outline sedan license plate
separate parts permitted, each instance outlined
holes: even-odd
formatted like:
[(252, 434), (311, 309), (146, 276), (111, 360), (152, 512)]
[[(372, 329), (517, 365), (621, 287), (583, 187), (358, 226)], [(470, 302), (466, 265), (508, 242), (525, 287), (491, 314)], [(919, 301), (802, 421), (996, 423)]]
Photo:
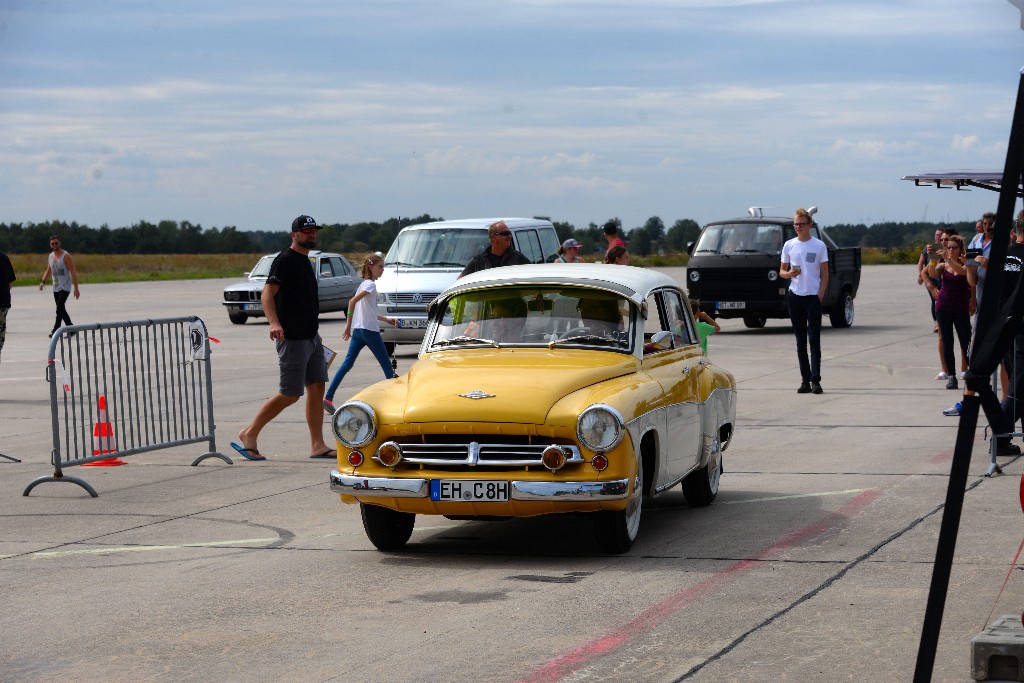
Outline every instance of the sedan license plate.
[(430, 499), (434, 501), (492, 502), (507, 502), (509, 498), (510, 483), (506, 481), (484, 480), (430, 480)]
[(716, 307), (720, 310), (732, 310), (745, 309), (745, 302), (741, 301), (736, 302), (718, 302)]
[(252, 311), (262, 311), (263, 309), (261, 303), (247, 303), (243, 305), (243, 310)]
[(407, 319), (403, 318), (398, 318), (396, 321), (396, 327), (403, 329), (425, 329), (428, 325), (427, 319), (423, 318), (411, 318)]

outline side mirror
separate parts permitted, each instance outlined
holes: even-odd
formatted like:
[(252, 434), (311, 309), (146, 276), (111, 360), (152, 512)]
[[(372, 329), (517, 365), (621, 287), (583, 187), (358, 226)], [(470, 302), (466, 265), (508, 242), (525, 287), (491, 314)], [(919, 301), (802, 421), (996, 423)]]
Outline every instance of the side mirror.
[(663, 330), (654, 334), (651, 339), (651, 344), (660, 350), (664, 350), (672, 348), (672, 335), (671, 331)]
[(686, 250), (688, 254), (692, 255), (695, 245), (695, 241), (691, 241), (686, 243)]

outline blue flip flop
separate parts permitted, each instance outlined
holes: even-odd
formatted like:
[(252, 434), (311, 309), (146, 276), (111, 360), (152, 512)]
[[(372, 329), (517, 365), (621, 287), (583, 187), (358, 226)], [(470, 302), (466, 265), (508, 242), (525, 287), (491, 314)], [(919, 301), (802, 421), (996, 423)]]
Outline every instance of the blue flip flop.
[(260, 454), (258, 450), (254, 448), (245, 448), (234, 442), (230, 442), (230, 446), (240, 454), (245, 459), (253, 461), (262, 461), (267, 459)]
[(337, 451), (334, 449), (329, 449), (321, 453), (308, 456), (311, 459), (337, 459)]

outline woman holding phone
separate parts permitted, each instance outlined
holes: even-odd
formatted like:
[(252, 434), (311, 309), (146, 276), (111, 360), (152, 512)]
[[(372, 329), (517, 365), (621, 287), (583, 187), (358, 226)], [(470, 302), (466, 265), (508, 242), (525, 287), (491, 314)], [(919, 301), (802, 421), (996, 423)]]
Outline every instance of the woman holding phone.
[[(970, 315), (971, 293), (967, 277), (964, 241), (960, 235), (948, 235), (945, 239), (944, 248), (940, 250), (938, 259), (930, 259), (928, 263), (928, 275), (933, 278), (940, 279), (942, 283), (937, 295), (935, 307), (943, 348), (944, 364), (947, 369), (956, 367), (953, 349), (953, 334), (955, 329), (963, 357), (967, 359), (971, 333)], [(959, 389), (956, 374), (951, 373), (946, 385), (947, 389)], [(934, 250), (930, 244), (928, 249), (930, 256)]]

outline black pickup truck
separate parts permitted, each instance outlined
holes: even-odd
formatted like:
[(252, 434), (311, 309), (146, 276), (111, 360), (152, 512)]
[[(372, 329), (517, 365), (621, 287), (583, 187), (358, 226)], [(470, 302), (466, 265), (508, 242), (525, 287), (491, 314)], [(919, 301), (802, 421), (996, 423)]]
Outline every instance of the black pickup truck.
[[(768, 318), (788, 318), (786, 299), (789, 281), (779, 277), (782, 245), (795, 236), (792, 217), (765, 217), (759, 207), (749, 209), (749, 217), (710, 222), (704, 227), (697, 242), (687, 245), (690, 256), (687, 271), (688, 289), (691, 297), (699, 299), (701, 309), (713, 317), (728, 318), (742, 318), (747, 327), (759, 328), (765, 325)], [(844, 328), (851, 326), (854, 318), (854, 299), (858, 291), (861, 269), (861, 252), (859, 247), (839, 248), (816, 223), (812, 223), (811, 234), (825, 242), (829, 255), (829, 283), (823, 306), (833, 327)]]

